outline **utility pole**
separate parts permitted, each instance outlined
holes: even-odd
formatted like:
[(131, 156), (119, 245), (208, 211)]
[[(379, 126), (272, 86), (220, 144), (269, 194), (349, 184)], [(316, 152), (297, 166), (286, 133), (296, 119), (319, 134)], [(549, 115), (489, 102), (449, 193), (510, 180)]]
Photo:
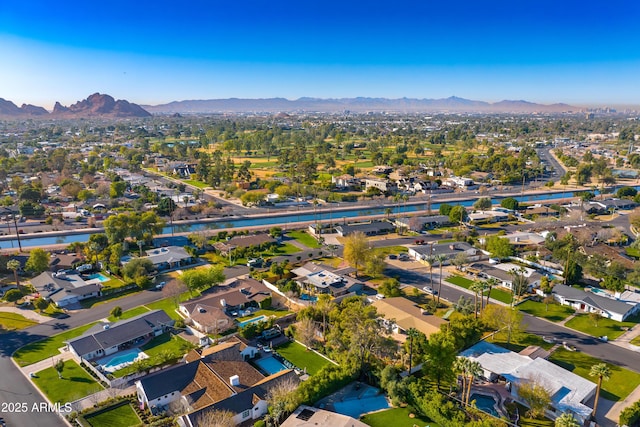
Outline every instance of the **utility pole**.
[(20, 252), (22, 252), (21, 242), (19, 232), (17, 225), (17, 221), (16, 214), (13, 215), (14, 224), (16, 231), (16, 236), (19, 247)]

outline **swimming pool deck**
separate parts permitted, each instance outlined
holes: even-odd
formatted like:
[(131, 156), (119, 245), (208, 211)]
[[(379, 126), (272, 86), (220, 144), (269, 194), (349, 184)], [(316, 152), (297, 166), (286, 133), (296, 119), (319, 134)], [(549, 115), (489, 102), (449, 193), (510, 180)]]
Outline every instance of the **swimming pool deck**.
[[(372, 397), (366, 393), (372, 393), (368, 390), (377, 390), (380, 394), (376, 397), (383, 396), (383, 393), (374, 387), (368, 385), (359, 381), (356, 381), (346, 386), (334, 393), (320, 400), (316, 404), (319, 408), (328, 410), (339, 413), (341, 413), (335, 409), (335, 403), (342, 403), (342, 402), (359, 400), (363, 398)], [(382, 409), (387, 409), (392, 406), (390, 404), (388, 407)], [(375, 412), (378, 410), (370, 411), (371, 412)]]

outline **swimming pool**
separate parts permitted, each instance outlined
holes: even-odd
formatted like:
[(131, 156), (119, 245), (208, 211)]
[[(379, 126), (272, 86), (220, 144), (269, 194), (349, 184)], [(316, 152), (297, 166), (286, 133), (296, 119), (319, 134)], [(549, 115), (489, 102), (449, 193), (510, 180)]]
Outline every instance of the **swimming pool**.
[(105, 276), (100, 273), (96, 273), (87, 276), (87, 280), (94, 280), (96, 279), (100, 281), (101, 282), (105, 282), (111, 280), (111, 279)]
[(469, 401), (471, 402), (475, 400), (475, 403), (477, 408), (494, 416), (498, 417), (500, 416), (496, 408), (497, 403), (494, 397), (480, 394), (474, 393), (470, 395)]
[(98, 364), (102, 366), (102, 369), (106, 372), (114, 372), (125, 367), (130, 365), (136, 361), (139, 360), (148, 358), (148, 356), (138, 348), (128, 349), (111, 356), (108, 356), (97, 361)]
[(304, 301), (310, 301), (314, 302), (317, 301), (317, 296), (314, 296), (304, 293), (300, 295), (300, 299)]
[(279, 372), (288, 368), (274, 357), (268, 357), (266, 358), (258, 359), (254, 361), (257, 366), (262, 370), (271, 375)]
[(336, 412), (341, 414), (350, 416), (357, 419), (362, 415), (371, 412), (389, 408), (390, 405), (385, 395), (383, 394), (377, 389), (373, 387), (368, 387), (356, 396), (350, 396), (341, 401), (332, 403)]
[(267, 320), (265, 315), (260, 315), (260, 316), (250, 319), (240, 322), (238, 324), (241, 328), (251, 323), (259, 322)]

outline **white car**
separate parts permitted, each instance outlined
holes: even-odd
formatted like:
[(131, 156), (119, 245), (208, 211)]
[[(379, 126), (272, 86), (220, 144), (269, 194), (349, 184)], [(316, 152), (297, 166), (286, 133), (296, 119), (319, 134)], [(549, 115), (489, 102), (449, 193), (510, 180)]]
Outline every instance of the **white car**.
[(434, 290), (434, 289), (429, 286), (425, 286), (424, 288), (423, 286), (423, 291), (427, 293), (428, 294), (437, 295), (438, 292)]

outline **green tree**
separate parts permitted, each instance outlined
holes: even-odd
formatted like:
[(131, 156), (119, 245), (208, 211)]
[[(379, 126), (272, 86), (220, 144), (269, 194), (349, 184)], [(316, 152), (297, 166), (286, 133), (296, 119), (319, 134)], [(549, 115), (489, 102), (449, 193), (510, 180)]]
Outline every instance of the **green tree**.
[(387, 279), (383, 281), (383, 283), (379, 287), (377, 291), (386, 297), (390, 298), (393, 297), (398, 297), (402, 295), (400, 287), (400, 283), (397, 279), (391, 278), (392, 279)]
[(54, 368), (57, 372), (60, 380), (61, 378), (62, 380), (62, 373), (65, 365), (65, 361), (61, 359), (58, 359), (54, 364)]
[(495, 235), (493, 235), (486, 238), (486, 250), (490, 252), (491, 256), (496, 258), (503, 259), (508, 257), (513, 256), (514, 252), (513, 246), (507, 238), (502, 237)]
[(523, 269), (515, 269), (510, 271), (512, 278), (512, 287), (513, 297), (512, 303), (521, 298), (523, 294), (527, 291), (529, 284), (529, 279)]
[(23, 296), (21, 291), (17, 289), (9, 289), (4, 295), (5, 300), (9, 302), (14, 302), (19, 300)]
[(372, 277), (376, 277), (381, 276), (383, 272), (385, 267), (385, 260), (386, 256), (383, 252), (377, 251), (369, 251), (368, 255), (365, 259), (364, 270), (366, 274)]
[(478, 210), (482, 210), (482, 211), (491, 209), (492, 205), (492, 202), (490, 197), (481, 197), (474, 202), (473, 207), (474, 209)]
[(488, 327), (495, 331), (500, 331), (500, 333), (506, 335), (506, 343), (508, 347), (512, 339), (522, 333), (523, 327), (522, 323), (523, 315), (517, 308), (493, 304), (488, 305), (482, 313), (482, 318), (487, 326)]
[(343, 258), (356, 269), (356, 278), (358, 273), (358, 269), (363, 265), (368, 255), (370, 248), (368, 241), (364, 233), (356, 232), (346, 237), (344, 241), (343, 254)]
[(551, 395), (548, 389), (535, 378), (530, 378), (525, 381), (520, 382), (518, 386), (518, 394), (525, 403), (528, 408), (527, 415), (529, 418), (539, 419), (543, 418), (545, 413), (551, 402)]
[(569, 285), (574, 285), (579, 283), (582, 279), (582, 266), (576, 262), (575, 258), (570, 256), (566, 263), (566, 267), (564, 272), (565, 284), (571, 286)]
[(41, 312), (45, 310), (46, 310), (49, 305), (49, 301), (44, 298), (40, 297), (34, 301), (34, 306)]
[(439, 209), (439, 214), (442, 215), (449, 216), (450, 213), (453, 207), (452, 205), (445, 203), (441, 203)]
[(7, 262), (6, 266), (8, 270), (13, 271), (14, 277), (15, 282), (18, 289), (22, 289), (20, 284), (18, 275), (18, 271), (20, 268), (20, 263), (17, 259), (12, 259), (8, 261)]
[(130, 261), (126, 263), (122, 270), (123, 274), (125, 278), (138, 284), (144, 287), (148, 284), (145, 279), (148, 279), (149, 274), (150, 274), (154, 271), (154, 267), (152, 262), (145, 258), (135, 258)]
[(468, 215), (466, 210), (464, 206), (458, 205), (457, 205), (453, 207), (449, 213), (449, 219), (451, 223), (456, 223), (461, 224), (468, 219)]
[(115, 318), (119, 318), (121, 317), (123, 312), (121, 307), (117, 306), (110, 311), (110, 315), (114, 317)]
[(580, 424), (573, 414), (569, 412), (564, 412), (566, 413), (562, 413), (559, 417), (557, 417), (554, 423), (554, 427), (580, 427)]
[(592, 366), (590, 371), (589, 376), (598, 378), (594, 407), (592, 414), (594, 418), (596, 416), (599, 399), (603, 381), (608, 381), (611, 375), (611, 371), (609, 367), (606, 363), (601, 363)]
[(518, 200), (512, 197), (508, 197), (501, 200), (500, 204), (503, 208), (515, 211), (519, 209), (519, 204)]
[(453, 364), (456, 358), (457, 351), (455, 347), (455, 341), (449, 335), (439, 331), (429, 336), (426, 360), (423, 366), (424, 374), (435, 380), (438, 387), (444, 382), (450, 382), (453, 378)]
[(39, 248), (34, 248), (36, 249), (31, 250), (29, 257), (25, 265), (25, 267), (27, 270), (38, 274), (48, 269), (49, 265), (50, 257), (49, 253), (43, 249)]
[(474, 294), (474, 316), (477, 320), (478, 316), (478, 311), (482, 311), (478, 304), (478, 296), (480, 295), (481, 302), (483, 298), (482, 294), (485, 289), (485, 285), (484, 282), (478, 281), (473, 281), (469, 288)]
[(111, 184), (110, 188), (110, 192), (109, 194), (111, 198), (118, 198), (123, 196), (127, 188), (127, 183), (124, 181), (113, 181)]

